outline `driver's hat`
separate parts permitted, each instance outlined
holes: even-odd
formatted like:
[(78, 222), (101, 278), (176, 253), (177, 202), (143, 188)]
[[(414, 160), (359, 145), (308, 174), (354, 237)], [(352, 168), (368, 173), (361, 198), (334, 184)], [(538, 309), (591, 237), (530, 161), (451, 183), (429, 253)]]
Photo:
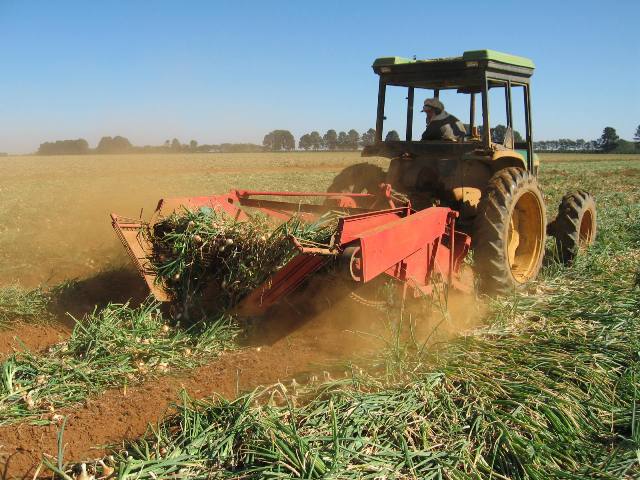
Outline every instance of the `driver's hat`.
[(422, 111), (426, 111), (427, 107), (437, 110), (441, 112), (444, 111), (444, 106), (442, 102), (441, 102), (436, 98), (429, 98), (424, 101), (424, 105)]

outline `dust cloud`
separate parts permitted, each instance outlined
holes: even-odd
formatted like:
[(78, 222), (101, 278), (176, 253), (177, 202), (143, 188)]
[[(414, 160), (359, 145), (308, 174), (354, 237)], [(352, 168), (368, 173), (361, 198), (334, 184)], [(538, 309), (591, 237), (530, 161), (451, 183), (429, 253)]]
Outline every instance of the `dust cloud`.
[[(251, 326), (247, 340), (248, 345), (272, 345), (302, 337), (312, 341), (320, 356), (338, 361), (356, 359), (364, 360), (383, 351), (393, 349), (400, 343), (414, 349), (436, 348), (439, 343), (447, 342), (474, 329), (482, 324), (485, 306), (474, 294), (451, 291), (447, 297), (409, 298), (403, 303), (401, 299), (402, 288), (397, 285), (386, 290), (383, 296), (376, 297), (379, 303), (354, 299), (352, 283), (336, 281), (334, 277), (319, 275), (282, 305), (273, 309), (267, 316)], [(383, 297), (388, 301), (379, 301)]]

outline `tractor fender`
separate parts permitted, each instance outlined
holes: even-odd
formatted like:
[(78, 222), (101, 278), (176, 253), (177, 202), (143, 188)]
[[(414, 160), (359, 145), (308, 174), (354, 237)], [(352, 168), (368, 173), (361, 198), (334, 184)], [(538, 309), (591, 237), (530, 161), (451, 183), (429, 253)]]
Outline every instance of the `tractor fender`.
[(525, 158), (520, 153), (513, 150), (499, 150), (494, 152), (491, 158), (491, 165), (493, 172), (495, 172), (508, 167), (514, 167), (521, 168), (525, 170), (527, 169)]

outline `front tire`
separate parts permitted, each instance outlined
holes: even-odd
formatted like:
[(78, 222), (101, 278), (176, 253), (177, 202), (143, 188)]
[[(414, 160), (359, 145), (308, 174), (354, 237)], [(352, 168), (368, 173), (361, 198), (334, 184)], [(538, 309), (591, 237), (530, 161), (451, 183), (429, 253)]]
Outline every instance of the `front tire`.
[(564, 196), (559, 207), (557, 218), (548, 226), (549, 233), (555, 237), (558, 255), (563, 263), (569, 265), (573, 263), (575, 257), (591, 245), (595, 240), (597, 225), (595, 198), (587, 192), (579, 189)]
[(509, 167), (500, 170), (493, 175), (479, 202), (472, 240), (474, 252), (474, 269), (478, 277), (480, 291), (489, 294), (504, 294), (520, 287), (537, 276), (541, 267), (544, 254), (546, 227), (546, 216), (543, 197), (534, 175), (520, 168)]

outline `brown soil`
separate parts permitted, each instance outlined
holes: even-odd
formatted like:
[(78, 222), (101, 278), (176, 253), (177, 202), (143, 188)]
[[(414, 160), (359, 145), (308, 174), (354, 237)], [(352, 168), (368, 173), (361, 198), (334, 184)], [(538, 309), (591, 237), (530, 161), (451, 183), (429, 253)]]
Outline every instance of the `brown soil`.
[[(101, 396), (88, 401), (80, 408), (64, 410), (57, 412), (68, 417), (64, 433), (65, 460), (99, 457), (105, 453), (104, 445), (115, 444), (141, 436), (145, 431), (149, 422), (157, 421), (178, 398), (179, 391), (184, 388), (192, 397), (199, 398), (216, 394), (232, 399), (236, 394), (237, 385), (244, 389), (284, 379), (296, 370), (304, 368), (311, 362), (321, 360), (323, 355), (308, 350), (311, 346), (291, 345), (287, 352), (277, 347), (264, 347), (259, 353), (254, 349), (224, 355), (213, 364), (201, 367), (183, 377), (167, 377), (151, 381), (139, 387), (109, 391)], [(0, 428), (0, 457), (4, 466), (2, 472), (3, 478), (31, 478), (35, 469), (44, 455), (56, 457), (58, 427), (53, 424), (46, 426), (18, 425)]]
[(8, 329), (0, 331), (0, 359), (3, 359), (15, 351), (29, 350), (34, 351), (40, 350), (48, 346), (61, 341), (69, 335), (71, 330), (69, 326), (58, 323), (32, 324), (22, 322), (18, 322)]
[(66, 317), (66, 321), (73, 323), (73, 317), (78, 318), (91, 312), (95, 309), (100, 309), (110, 303), (122, 303), (129, 302), (134, 305), (138, 304), (145, 299), (149, 292), (144, 282), (138, 273), (131, 266), (103, 270), (91, 276), (71, 282), (68, 287), (59, 293), (53, 308), (58, 314)]
[(38, 351), (67, 338), (70, 334), (75, 323), (74, 318), (80, 318), (96, 309), (100, 309), (109, 303), (123, 303), (129, 301), (135, 305), (142, 301), (148, 293), (144, 283), (136, 272), (130, 268), (118, 268), (100, 272), (90, 277), (71, 282), (67, 288), (59, 292), (51, 307), (53, 317), (45, 322), (34, 323), (18, 320), (8, 328), (0, 331), (0, 360), (14, 352), (25, 350)]

